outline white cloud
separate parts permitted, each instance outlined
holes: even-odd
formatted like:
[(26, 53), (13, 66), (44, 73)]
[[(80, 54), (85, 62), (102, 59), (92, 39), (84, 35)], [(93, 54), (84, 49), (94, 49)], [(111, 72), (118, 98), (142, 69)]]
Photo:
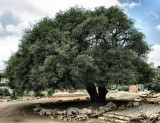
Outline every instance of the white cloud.
[(2, 25), (0, 21), (0, 32), (2, 32), (4, 30)]
[(129, 4), (129, 8), (133, 8), (137, 6), (140, 6), (141, 4), (141, 2), (138, 3), (132, 2)]
[(126, 7), (131, 9), (137, 6), (141, 5), (141, 2), (137, 3), (133, 2), (130, 3), (126, 2), (127, 3), (123, 3), (120, 7)]
[(37, 0), (39, 1), (35, 0), (25, 0), (37, 8), (40, 9), (46, 13), (49, 13), (47, 14), (54, 16), (52, 15), (56, 14), (54, 13), (59, 11), (59, 9), (64, 10), (69, 9), (67, 8), (75, 6), (77, 5), (82, 6), (86, 8), (94, 8), (100, 6), (104, 6), (108, 8), (109, 7), (117, 5), (118, 6), (123, 7), (127, 7), (132, 8), (136, 6), (140, 5), (140, 3), (130, 2), (121, 3), (119, 0), (59, 0), (55, 2), (56, 1), (50, 0)]
[[(63, 11), (77, 5), (79, 6), (83, 6), (83, 7), (88, 9), (92, 9), (99, 6), (104, 6), (107, 8), (113, 6), (117, 6), (121, 7), (132, 8), (138, 5), (139, 5), (139, 3), (131, 2), (127, 1), (129, 2), (122, 3), (118, 0), (60, 0), (56, 1), (52, 0), (4, 0), (0, 0), (0, 15), (1, 15), (6, 11), (11, 11), (14, 15), (15, 16), (19, 18), (21, 23), (15, 26), (16, 25), (7, 25), (5, 29), (5, 31), (14, 33), (16, 35), (14, 36), (10, 36), (2, 38), (0, 36), (0, 71), (3, 67), (4, 69), (4, 63), (3, 65), (2, 60), (7, 60), (11, 54), (11, 52), (13, 52), (17, 51), (18, 47), (18, 41), (20, 36), (21, 36), (22, 32), (25, 28), (29, 27), (29, 25), (34, 23), (41, 18), (47, 16), (53, 18), (56, 14), (58, 12), (61, 10)], [(4, 30), (1, 25), (1, 22), (0, 25), (0, 30)], [(17, 37), (17, 33), (18, 35), (19, 37)]]
[(0, 38), (0, 70), (4, 69), (4, 65), (3, 61), (4, 61), (8, 60), (12, 53), (16, 52), (18, 48), (19, 38), (20, 37), (12, 36), (8, 36), (6, 37)]
[(148, 56), (149, 57), (148, 62), (149, 63), (153, 62), (155, 66), (160, 66), (160, 45), (156, 44), (157, 45), (154, 45), (150, 48), (152, 49)]
[(7, 0), (3, 1), (0, 1), (0, 14), (1, 14), (6, 11), (10, 11), (13, 12), (14, 15), (19, 18), (24, 22), (28, 22), (29, 23), (40, 18), (41, 18), (41, 17), (46, 15), (46, 13), (45, 13), (40, 9), (37, 8), (33, 5), (24, 0)]
[(118, 6), (123, 7), (132, 8), (136, 6), (140, 5), (140, 3), (130, 2), (129, 1), (127, 2), (122, 3), (118, 0), (59, 0), (55, 2), (56, 1), (50, 0), (5, 0), (4, 2), (0, 1), (0, 14), (1, 14), (5, 11), (12, 11), (14, 15), (21, 19), (23, 21), (21, 22), (33, 23), (34, 21), (46, 16), (52, 17), (56, 16), (54, 15), (61, 10), (63, 11), (64, 10), (69, 9), (69, 8), (77, 5), (82, 6), (86, 8), (94, 8), (100, 6), (104, 6), (108, 8), (108, 7), (117, 5)]
[(23, 30), (27, 28), (28, 26), (29, 28), (29, 24), (27, 23), (21, 23), (17, 25), (16, 26), (11, 24), (12, 25), (7, 25), (5, 30), (8, 32), (9, 32), (20, 35), (22, 34)]
[(160, 30), (160, 25), (157, 25), (156, 28), (158, 30)]

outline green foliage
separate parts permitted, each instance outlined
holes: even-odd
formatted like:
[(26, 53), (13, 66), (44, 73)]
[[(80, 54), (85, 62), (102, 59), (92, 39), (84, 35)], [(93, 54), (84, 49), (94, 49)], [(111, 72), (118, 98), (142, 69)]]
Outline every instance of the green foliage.
[(145, 86), (141, 84), (141, 85), (138, 86), (138, 91), (144, 91), (145, 90)]
[(14, 100), (18, 99), (18, 95), (16, 90), (13, 90), (10, 97), (13, 101)]
[(45, 95), (40, 91), (34, 91), (34, 96), (37, 97), (44, 97)]
[(123, 86), (125, 85), (121, 86), (117, 89), (120, 91), (129, 91), (129, 86)]
[(154, 74), (145, 61), (146, 55), (149, 51), (149, 47), (144, 40), (144, 35), (139, 30), (135, 28), (131, 19), (129, 19), (122, 9), (115, 7), (108, 8), (102, 7), (95, 8), (94, 10), (85, 10), (84, 8), (74, 7), (66, 11), (57, 13), (56, 17), (53, 19), (45, 18), (26, 30), (21, 40), (18, 51), (7, 61), (6, 74), (9, 81), (8, 86), (19, 92), (30, 91), (34, 91), (36, 96), (42, 96), (40, 91), (47, 90), (78, 88), (85, 88), (89, 85), (95, 83), (99, 86), (104, 86), (112, 84), (121, 85), (125, 84), (126, 85), (152, 82)]
[(48, 90), (47, 92), (47, 96), (50, 97), (52, 96), (55, 91), (53, 90)]
[(0, 96), (3, 96), (3, 90), (4, 89), (0, 88)]
[(155, 78), (154, 78), (152, 83), (146, 83), (145, 86), (146, 88), (147, 86), (148, 90), (152, 90), (156, 92), (160, 92), (160, 69), (158, 66), (156, 69), (152, 69), (154, 70), (156, 75)]
[(0, 88), (0, 96), (10, 96), (10, 93), (8, 89), (6, 88)]
[(10, 93), (8, 89), (6, 88), (4, 88), (3, 91), (3, 96), (10, 96)]

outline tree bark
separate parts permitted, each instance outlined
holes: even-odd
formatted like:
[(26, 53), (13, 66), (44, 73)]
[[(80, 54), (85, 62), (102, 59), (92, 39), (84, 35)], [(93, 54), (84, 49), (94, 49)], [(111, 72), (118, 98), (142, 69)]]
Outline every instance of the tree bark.
[(108, 93), (108, 92), (105, 87), (98, 87), (98, 101), (102, 102), (105, 101), (106, 97), (106, 93)]
[(105, 87), (98, 87), (98, 91), (97, 93), (96, 86), (93, 84), (91, 84), (87, 86), (87, 89), (86, 89), (90, 96), (92, 102), (101, 102), (105, 101), (106, 97), (106, 93), (108, 92)]
[(88, 84), (86, 91), (87, 89), (87, 91), (90, 96), (92, 102), (96, 102), (98, 98), (98, 94), (96, 90), (96, 86), (94, 84), (90, 84), (89, 86)]

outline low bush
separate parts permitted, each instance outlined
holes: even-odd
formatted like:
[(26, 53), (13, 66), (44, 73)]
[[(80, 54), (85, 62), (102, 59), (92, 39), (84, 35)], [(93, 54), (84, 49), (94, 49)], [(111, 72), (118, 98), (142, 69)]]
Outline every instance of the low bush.
[(13, 90), (11, 95), (10, 98), (14, 100), (16, 100), (18, 97), (16, 90)]
[(45, 95), (40, 91), (35, 91), (34, 94), (35, 97), (44, 97)]
[(6, 88), (0, 88), (0, 96), (10, 96), (11, 95), (8, 89)]
[(53, 95), (54, 91), (55, 90), (48, 90), (47, 92), (47, 96), (50, 97)]
[(117, 89), (120, 91), (129, 91), (129, 87), (127, 86), (122, 86)]

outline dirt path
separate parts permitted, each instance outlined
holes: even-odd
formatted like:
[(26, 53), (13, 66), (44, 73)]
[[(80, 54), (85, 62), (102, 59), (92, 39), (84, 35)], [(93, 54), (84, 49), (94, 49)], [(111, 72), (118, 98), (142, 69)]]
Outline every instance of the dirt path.
[[(49, 118), (47, 117), (41, 116), (37, 113), (33, 111), (33, 106), (34, 108), (37, 103), (42, 103), (55, 102), (59, 100), (65, 100), (63, 101), (77, 99), (77, 98), (81, 99), (85, 99), (87, 97), (85, 96), (79, 96), (77, 97), (62, 97), (46, 98), (31, 100), (22, 101), (8, 102), (0, 102), (0, 123), (53, 123), (53, 121)], [(56, 123), (62, 123), (59, 121), (54, 121)]]

